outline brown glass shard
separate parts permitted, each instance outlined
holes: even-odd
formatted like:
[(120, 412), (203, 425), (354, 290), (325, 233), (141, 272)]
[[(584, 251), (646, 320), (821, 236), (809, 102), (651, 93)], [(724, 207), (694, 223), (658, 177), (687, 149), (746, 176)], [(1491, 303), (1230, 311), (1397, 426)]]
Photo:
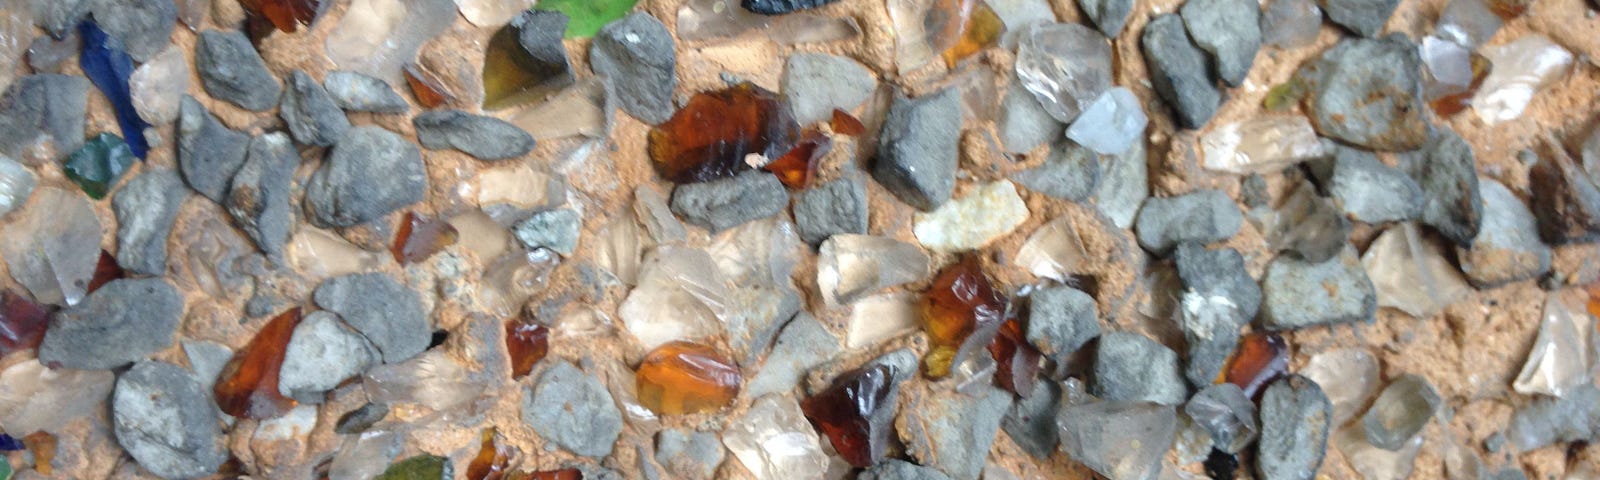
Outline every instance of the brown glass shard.
[(509, 459), (509, 451), (499, 443), (496, 429), (492, 427), (483, 430), (481, 434), (481, 446), (479, 452), (468, 465), (465, 478), (469, 480), (501, 480), (504, 475)]
[(535, 11), (525, 13), (491, 35), (486, 48), (482, 76), (484, 91), (483, 110), (495, 110), (540, 101), (575, 83), (575, 77), (564, 49), (560, 48), (562, 33), (568, 21), (567, 16), (559, 12)]
[[(984, 0), (961, 0), (956, 8), (960, 19), (958, 23), (960, 30), (959, 39), (941, 54), (948, 68), (953, 68), (962, 60), (972, 56), (985, 49), (996, 46), (1005, 31), (1005, 24), (998, 15)], [(929, 14), (934, 15), (939, 13), (936, 11)]]
[(506, 340), (508, 353), (512, 364), (513, 378), (520, 378), (529, 374), (536, 363), (547, 355), (549, 347), (549, 330), (543, 326), (514, 320), (507, 323), (506, 328)]
[(240, 4), (246, 12), (247, 20), (256, 19), (264, 19), (279, 31), (287, 33), (295, 32), (299, 26), (310, 24), (316, 17), (320, 9), (320, 0), (238, 0)]
[(417, 215), (413, 212), (407, 212), (400, 226), (390, 250), (397, 262), (404, 264), (419, 262), (456, 243), (459, 238), (459, 232), (447, 221), (440, 219), (431, 219)]
[(1013, 316), (1001, 325), (993, 342), (989, 344), (988, 349), (997, 363), (996, 378), (1002, 387), (1024, 398), (1028, 397), (1032, 392), (1040, 371), (1040, 362), (1043, 354), (1027, 342), (1020, 320)]
[(436, 108), (454, 101), (454, 97), (437, 77), (414, 63), (409, 63), (403, 69), (403, 74), (409, 87), (419, 104), (426, 108)]
[(1488, 5), (1491, 12), (1507, 21), (1517, 18), (1525, 14), (1533, 2), (1533, 0), (1489, 0)]
[(952, 366), (966, 359), (972, 353), (990, 343), (1002, 321), (1006, 309), (1007, 299), (996, 291), (975, 256), (969, 256), (942, 271), (934, 280), (920, 306), (920, 322), (930, 341), (930, 350), (923, 360), (925, 374), (931, 378), (942, 378), (949, 375)]
[(722, 90), (698, 93), (669, 120), (653, 128), (648, 137), (648, 152), (658, 173), (670, 181), (681, 183), (701, 182), (729, 177), (752, 168), (745, 158), (751, 154), (759, 154), (769, 158), (777, 158), (793, 149), (799, 135), (799, 128), (787, 103), (776, 94), (746, 82)]
[(1429, 104), (1436, 114), (1442, 117), (1451, 117), (1465, 110), (1471, 106), (1471, 101), (1491, 71), (1492, 66), (1487, 57), (1475, 52), (1471, 54), (1470, 62), (1472, 73), (1472, 79), (1469, 86), (1465, 91), (1443, 96), (1430, 100)]
[(830, 125), (834, 132), (839, 134), (851, 136), (860, 136), (866, 133), (866, 127), (859, 119), (840, 109), (834, 109)]
[(10, 290), (0, 291), (0, 358), (14, 351), (37, 348), (41, 342), (49, 323), (50, 309), (34, 302), (23, 295)]
[(715, 411), (728, 405), (740, 391), (743, 376), (735, 363), (708, 346), (684, 341), (674, 341), (660, 346), (646, 355), (636, 371), (638, 398), (643, 405), (660, 414), (674, 415)]
[(581, 471), (571, 468), (566, 469), (531, 472), (513, 472), (506, 475), (503, 480), (582, 480), (583, 478)]
[(820, 165), (820, 161), (833, 148), (830, 138), (813, 131), (807, 133), (802, 141), (787, 153), (762, 168), (772, 173), (783, 183), (787, 186), (794, 189), (804, 189), (809, 187)]
[(252, 419), (265, 419), (284, 415), (297, 404), (293, 399), (284, 396), (278, 391), (279, 372), (285, 357), (286, 348), (294, 330), (302, 318), (300, 308), (296, 307), (279, 315), (268, 322), (244, 348), (237, 352), (230, 362), (223, 368), (214, 387), (216, 402), (223, 412), (236, 417)]
[(893, 422), (897, 386), (892, 368), (882, 364), (875, 364), (840, 375), (829, 388), (803, 400), (800, 407), (810, 423), (827, 437), (834, 448), (846, 461), (857, 467), (870, 467), (884, 457)]
[(1284, 339), (1276, 333), (1267, 333), (1257, 332), (1243, 336), (1233, 355), (1228, 361), (1218, 383), (1225, 382), (1234, 384), (1242, 389), (1248, 397), (1252, 397), (1269, 382), (1287, 373), (1289, 349)]
[(108, 283), (114, 280), (121, 279), (126, 277), (126, 273), (120, 266), (112, 255), (102, 249), (96, 265), (95, 271), (86, 288), (86, 294), (91, 293)]
[(49, 432), (38, 431), (24, 436), (21, 440), (29, 452), (33, 454), (35, 471), (44, 476), (49, 476), (53, 474), (52, 459), (56, 456), (58, 445), (58, 438)]

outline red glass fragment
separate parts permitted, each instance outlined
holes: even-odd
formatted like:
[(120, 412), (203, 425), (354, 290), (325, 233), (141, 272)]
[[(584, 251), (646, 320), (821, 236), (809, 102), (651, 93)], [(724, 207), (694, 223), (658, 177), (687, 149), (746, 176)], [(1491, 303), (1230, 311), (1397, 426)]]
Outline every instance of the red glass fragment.
[(973, 352), (988, 345), (993, 339), (1006, 311), (1007, 299), (995, 290), (989, 277), (983, 272), (976, 256), (969, 256), (942, 271), (934, 280), (920, 306), (920, 319), (922, 327), (929, 337), (931, 349), (924, 359), (924, 373), (931, 378), (943, 378), (949, 374), (953, 366), (963, 361)]
[(403, 69), (403, 75), (416, 100), (425, 108), (437, 108), (455, 99), (444, 86), (432, 73), (425, 70), (415, 63), (407, 63)]
[(529, 374), (536, 363), (547, 355), (549, 348), (549, 329), (543, 326), (514, 320), (506, 323), (506, 341), (508, 353), (512, 364), (513, 378), (520, 378)]
[(865, 125), (858, 119), (843, 110), (838, 109), (834, 109), (830, 125), (835, 133), (851, 136), (858, 136), (863, 135), (866, 131)]
[(37, 348), (41, 342), (49, 323), (50, 309), (34, 302), (25, 296), (9, 290), (0, 292), (0, 357), (15, 351)]
[(652, 129), (648, 138), (648, 151), (657, 172), (670, 181), (681, 183), (701, 182), (728, 177), (753, 168), (745, 159), (749, 154), (760, 154), (772, 160), (790, 151), (795, 144), (800, 130), (787, 103), (778, 95), (747, 82), (721, 90), (698, 93), (669, 120)]
[(809, 187), (818, 169), (821, 159), (831, 150), (832, 144), (830, 139), (819, 133), (810, 130), (800, 143), (781, 157), (767, 164), (763, 168), (772, 173), (783, 183), (787, 186), (794, 189), (804, 189)]
[(1028, 397), (1032, 392), (1040, 371), (1041, 353), (1027, 342), (1020, 320), (1013, 316), (1001, 325), (993, 342), (987, 348), (997, 362), (996, 378), (1002, 387), (1024, 398)]
[(834, 448), (846, 461), (857, 467), (870, 467), (883, 458), (892, 428), (897, 389), (893, 369), (886, 365), (875, 364), (843, 374), (827, 389), (803, 400), (800, 407), (810, 423), (827, 437)]
[(1253, 398), (1258, 391), (1271, 381), (1287, 373), (1289, 349), (1285, 340), (1278, 333), (1256, 332), (1241, 337), (1239, 345), (1225, 367), (1218, 383), (1225, 381), (1241, 388), (1247, 396)]
[(400, 226), (390, 250), (397, 262), (404, 264), (419, 262), (456, 243), (459, 238), (459, 232), (447, 221), (419, 216), (412, 212), (407, 212)]
[(248, 19), (263, 19), (280, 31), (286, 33), (294, 33), (299, 26), (311, 23), (317, 16), (321, 2), (317, 0), (238, 0), (246, 13)]
[(219, 375), (214, 391), (217, 403), (223, 412), (236, 417), (252, 419), (262, 419), (278, 417), (286, 413), (296, 405), (296, 401), (279, 393), (279, 372), (285, 357), (286, 347), (302, 317), (300, 308), (296, 307), (279, 315), (268, 322), (244, 348), (237, 352)]
[(112, 255), (102, 249), (94, 273), (86, 288), (86, 294), (91, 293), (108, 283), (114, 280), (121, 279), (126, 277), (126, 273), (120, 266)]
[(492, 427), (482, 430), (480, 451), (469, 464), (466, 473), (466, 480), (501, 480), (504, 475), (509, 459), (509, 453), (507, 449), (499, 444), (496, 429)]

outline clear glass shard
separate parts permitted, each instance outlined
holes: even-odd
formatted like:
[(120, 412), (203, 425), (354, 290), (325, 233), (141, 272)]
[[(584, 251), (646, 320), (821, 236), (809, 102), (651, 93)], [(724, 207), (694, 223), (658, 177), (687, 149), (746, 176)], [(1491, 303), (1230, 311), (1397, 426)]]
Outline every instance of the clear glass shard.
[(1321, 141), (1306, 117), (1298, 115), (1267, 115), (1240, 122), (1226, 124), (1206, 134), (1201, 140), (1201, 147), (1206, 169), (1237, 174), (1269, 174), (1306, 160), (1323, 156), (1324, 152)]
[(1493, 66), (1471, 103), (1474, 110), (1483, 121), (1491, 125), (1520, 117), (1536, 93), (1553, 83), (1568, 72), (1574, 60), (1573, 54), (1540, 34), (1529, 34), (1508, 44), (1486, 47), (1481, 50)]
[(1062, 216), (1043, 225), (1032, 234), (1017, 252), (1016, 263), (1039, 277), (1064, 282), (1087, 261), (1085, 247), (1068, 216)]
[(1584, 383), (1593, 381), (1600, 352), (1600, 334), (1596, 328), (1596, 320), (1587, 309), (1588, 295), (1578, 290), (1569, 289), (1547, 293), (1539, 331), (1523, 367), (1513, 383), (1513, 387), (1518, 393), (1539, 394), (1562, 397)]
[(1377, 238), (1363, 255), (1361, 261), (1375, 287), (1379, 306), (1396, 308), (1418, 318), (1429, 318), (1457, 300), (1471, 293), (1472, 289), (1447, 257), (1443, 248), (1435, 242), (1427, 241), (1414, 224), (1406, 223), (1391, 227)]
[(34, 193), (36, 197), (32, 207), (17, 212), (0, 241), (0, 254), (6, 261), (10, 275), (27, 289), (39, 303), (73, 305), (82, 300), (99, 258), (102, 226), (88, 198), (75, 192), (52, 187), (40, 187)]
[(831, 306), (849, 303), (863, 296), (879, 290), (925, 278), (929, 272), (929, 257), (917, 246), (889, 238), (854, 234), (837, 234), (825, 241), (819, 249), (817, 282), (826, 303)]

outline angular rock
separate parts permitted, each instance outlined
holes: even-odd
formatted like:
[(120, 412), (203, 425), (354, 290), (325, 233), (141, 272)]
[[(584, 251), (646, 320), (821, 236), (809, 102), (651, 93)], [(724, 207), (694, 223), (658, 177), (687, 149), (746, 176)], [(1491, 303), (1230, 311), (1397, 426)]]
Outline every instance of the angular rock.
[(1100, 31), (1109, 37), (1115, 38), (1119, 36), (1131, 13), (1135, 2), (1131, 0), (1078, 0), (1078, 4), (1081, 9), (1093, 22)]
[(1132, 147), (1126, 152), (1116, 155), (1100, 157), (1102, 164), (1099, 185), (1094, 195), (1096, 208), (1112, 221), (1117, 229), (1128, 229), (1132, 227), (1139, 211), (1149, 194), (1147, 155), (1144, 140), (1133, 142)]
[(1008, 89), (1003, 100), (997, 125), (1001, 144), (1007, 153), (1016, 154), (1026, 153), (1041, 145), (1056, 139), (1063, 134), (1065, 126), (1053, 117), (1042, 107), (1037, 99), (1022, 85), (1014, 83)]
[(616, 93), (619, 106), (631, 115), (648, 124), (654, 125), (667, 121), (674, 114), (673, 93), (678, 83), (675, 70), (676, 60), (673, 38), (662, 22), (645, 12), (636, 12), (603, 26), (591, 42), (589, 63), (596, 75), (604, 78), (609, 84), (608, 90)]
[(232, 178), (245, 161), (250, 137), (243, 133), (230, 129), (224, 125), (192, 97), (185, 96), (181, 102), (179, 119), (177, 156), (180, 171), (191, 188), (219, 204), (225, 200)]
[(1060, 440), (1060, 431), (1054, 423), (1054, 418), (1061, 406), (1061, 387), (1053, 381), (1040, 381), (1035, 384), (1032, 392), (1015, 403), (1004, 419), (1002, 429), (1025, 451), (1037, 459), (1047, 459), (1056, 450)]
[(1151, 402), (1163, 405), (1180, 405), (1187, 399), (1188, 392), (1179, 364), (1178, 355), (1170, 349), (1140, 334), (1127, 332), (1110, 332), (1101, 337), (1096, 355), (1093, 382), (1090, 387), (1094, 394), (1106, 400), (1116, 402)]
[(245, 162), (234, 176), (224, 205), (240, 227), (270, 259), (280, 263), (284, 261), (284, 250), (295, 222), (292, 204), (294, 175), (301, 159), (287, 135), (276, 132), (254, 137), (251, 141)]
[(184, 308), (183, 298), (171, 284), (159, 278), (113, 280), (89, 295), (82, 304), (65, 309), (55, 314), (38, 351), (39, 360), (45, 364), (85, 370), (111, 369), (141, 360), (170, 346)]
[(561, 361), (551, 364), (540, 376), (537, 383), (526, 388), (522, 402), (522, 420), (546, 440), (579, 456), (602, 458), (610, 455), (623, 427), (621, 413), (608, 390), (597, 378), (581, 371), (569, 362)]
[(929, 211), (947, 202), (953, 194), (958, 163), (958, 147), (962, 120), (958, 92), (953, 89), (945, 89), (913, 99), (899, 97), (894, 100), (880, 136), (879, 150), (872, 172), (874, 178), (903, 202), (923, 211)]
[(1184, 288), (1176, 314), (1188, 346), (1185, 375), (1193, 385), (1210, 385), (1223, 371), (1223, 367), (1237, 346), (1241, 327), (1253, 320), (1259, 308), (1261, 297), (1260, 289), (1244, 268), (1242, 256), (1232, 249), (1208, 250), (1194, 242), (1179, 245), (1175, 255), (1179, 276)]
[(371, 341), (381, 354), (383, 363), (390, 364), (402, 362), (423, 352), (428, 346), (432, 333), (419, 294), (388, 276), (380, 273), (363, 273), (335, 277), (324, 281), (314, 292), (314, 300), (318, 306), (337, 314), (351, 327)]
[(1329, 19), (1335, 23), (1340, 25), (1361, 36), (1372, 38), (1376, 38), (1390, 18), (1398, 5), (1400, 0), (1329, 0), (1323, 3), (1323, 7)]
[(305, 188), (305, 209), (313, 224), (325, 227), (350, 227), (368, 222), (423, 199), (427, 188), (427, 177), (420, 153), (415, 145), (388, 131), (374, 126), (358, 126), (353, 128), (331, 149), (322, 165), (311, 177)]
[(1428, 141), (1421, 78), (1422, 65), (1418, 47), (1403, 34), (1393, 34), (1379, 40), (1355, 38), (1343, 40), (1300, 69), (1295, 76), (1310, 93), (1304, 104), (1317, 131), (1324, 136), (1375, 150), (1408, 151), (1422, 147)]
[(132, 72), (128, 80), (131, 102), (140, 117), (153, 124), (167, 124), (176, 119), (180, 106), (180, 102), (188, 89), (191, 70), (184, 50), (176, 46), (168, 48), (154, 58), (142, 64)]
[(1207, 60), (1205, 54), (1191, 39), (1179, 15), (1170, 13), (1156, 16), (1146, 25), (1141, 37), (1141, 41), (1154, 89), (1175, 113), (1179, 124), (1184, 128), (1197, 129), (1205, 125), (1214, 115), (1221, 102), (1221, 94), (1214, 85), (1207, 71)]
[(691, 480), (710, 480), (724, 458), (725, 452), (716, 433), (710, 432), (687, 431), (676, 429), (665, 429), (656, 434), (656, 444), (655, 459), (668, 471), (680, 478)]
[(741, 390), (742, 395), (751, 398), (758, 398), (770, 393), (783, 393), (794, 389), (807, 372), (828, 361), (841, 350), (839, 340), (833, 336), (809, 313), (802, 312), (796, 315), (783, 328), (760, 370)]
[(849, 176), (812, 187), (798, 194), (793, 206), (793, 213), (800, 238), (808, 244), (816, 245), (836, 234), (866, 234), (868, 226), (868, 201), (864, 179), (855, 175)]
[(1584, 384), (1562, 397), (1539, 397), (1518, 409), (1511, 417), (1506, 434), (1517, 449), (1526, 452), (1554, 444), (1578, 441), (1592, 441), (1600, 436), (1600, 390), (1591, 384)]
[(788, 194), (780, 181), (774, 176), (764, 171), (749, 171), (730, 178), (701, 183), (680, 184), (674, 188), (671, 200), (671, 210), (692, 224), (706, 228), (715, 233), (758, 219), (774, 215), (782, 211), (788, 204)]
[(1444, 130), (1440, 135), (1429, 142), (1422, 155), (1408, 158), (1403, 168), (1421, 185), (1425, 200), (1420, 218), (1422, 222), (1434, 228), (1459, 246), (1470, 246), (1480, 230), (1483, 214), (1483, 200), (1480, 193), (1473, 153), (1470, 145), (1452, 131)]
[(83, 19), (88, 13), (94, 2), (90, 0), (65, 0), (61, 1), (47, 0), (30, 0), (29, 5), (38, 25), (45, 30), (52, 36), (58, 39), (65, 38)]
[(1261, 12), (1259, 3), (1249, 0), (1201, 0), (1186, 3), (1180, 8), (1180, 13), (1191, 37), (1197, 45), (1211, 55), (1218, 76), (1230, 86), (1239, 87), (1249, 72), (1261, 43), (1260, 16)]
[(226, 101), (250, 111), (266, 111), (277, 105), (282, 88), (246, 36), (240, 31), (207, 30), (200, 33), (196, 46), (195, 63), (205, 91), (211, 97)]
[(978, 249), (996, 239), (1011, 233), (1028, 218), (1029, 212), (1026, 205), (1017, 193), (1015, 186), (1007, 181), (1001, 180), (977, 186), (964, 197), (946, 204), (929, 213), (915, 213), (913, 230), (919, 242), (927, 248), (938, 251), (952, 252)]
[(1085, 109), (1064, 133), (1068, 138), (1102, 155), (1115, 155), (1125, 152), (1136, 142), (1142, 142), (1148, 120), (1138, 100), (1130, 90), (1121, 86), (1107, 90)]
[(1314, 0), (1273, 0), (1263, 11), (1261, 19), (1262, 38), (1266, 43), (1285, 49), (1304, 47), (1314, 42), (1322, 26), (1322, 11)]
[(1258, 430), (1255, 406), (1239, 387), (1230, 383), (1221, 383), (1204, 388), (1188, 401), (1184, 408), (1185, 414), (1210, 434), (1216, 449), (1232, 454), (1238, 452), (1255, 440)]
[(118, 378), (111, 404), (112, 427), (118, 444), (132, 456), (144, 470), (163, 478), (199, 478), (215, 473), (228, 456), (216, 408), (210, 401), (210, 396), (197, 379), (182, 367), (158, 361), (145, 361), (137, 364)]
[(169, 169), (149, 170), (131, 180), (120, 189), (113, 198), (112, 206), (117, 218), (118, 264), (127, 270), (146, 275), (164, 275), (167, 263), (167, 240), (170, 234), (180, 206), (189, 195), (178, 174)]
[(88, 0), (95, 23), (123, 44), (127, 52), (133, 59), (142, 63), (152, 59), (166, 48), (170, 41), (170, 35), (176, 25), (178, 9), (172, 0)]
[(82, 300), (97, 269), (97, 261), (101, 256), (100, 244), (102, 225), (88, 196), (48, 186), (39, 188), (35, 193), (34, 208), (28, 208), (17, 214), (8, 227), (7, 235), (0, 236), (0, 254), (4, 257), (9, 275), (30, 292), (35, 300), (41, 304), (76, 305)]
[(334, 389), (346, 380), (357, 376), (380, 361), (380, 354), (367, 338), (345, 326), (336, 315), (326, 311), (318, 311), (309, 315), (296, 327), (287, 345), (284, 360), (280, 368), (278, 388), (281, 394), (311, 404), (320, 403), (324, 392)]
[(1479, 180), (1484, 206), (1480, 232), (1468, 248), (1456, 248), (1461, 270), (1473, 284), (1483, 289), (1543, 276), (1551, 268), (1552, 250), (1540, 240), (1535, 216), (1521, 200), (1500, 182), (1481, 176)]
[(792, 13), (799, 10), (818, 8), (839, 1), (837, 0), (742, 0), (741, 5), (745, 10), (764, 15), (780, 15)]
[(1411, 220), (1421, 215), (1424, 196), (1421, 186), (1404, 172), (1384, 164), (1371, 153), (1351, 148), (1339, 148), (1335, 155), (1331, 178), (1326, 184), (1327, 191), (1340, 209), (1351, 218), (1365, 223), (1378, 224), (1386, 222)]
[(1261, 434), (1257, 456), (1256, 471), (1263, 479), (1312, 480), (1322, 464), (1330, 430), (1331, 405), (1328, 399), (1316, 383), (1304, 377), (1292, 374), (1271, 383), (1262, 395), (1260, 413)]
[(1246, 270), (1243, 255), (1230, 248), (1208, 249), (1196, 243), (1184, 243), (1177, 248), (1174, 256), (1179, 277), (1186, 290), (1194, 291), (1203, 295), (1224, 297), (1237, 307), (1240, 317), (1247, 322), (1255, 318), (1261, 303), (1262, 294), (1260, 288)]
[(1205, 244), (1227, 240), (1237, 233), (1243, 223), (1243, 216), (1238, 207), (1225, 193), (1217, 190), (1202, 190), (1178, 196), (1147, 199), (1141, 208), (1134, 228), (1140, 245), (1152, 252), (1164, 255), (1183, 242), (1194, 242)]
[(1374, 320), (1377, 304), (1375, 289), (1352, 249), (1347, 248), (1341, 255), (1321, 263), (1312, 263), (1285, 255), (1279, 255), (1268, 266), (1261, 280), (1264, 300), (1260, 320), (1262, 325), (1269, 330), (1297, 329), (1338, 323), (1369, 322)]
[(0, 99), (0, 153), (27, 163), (36, 163), (27, 160), (36, 158), (55, 160), (63, 159), (83, 145), (85, 116), (90, 82), (82, 77), (53, 74), (37, 74), (22, 77), (15, 81)]
[(923, 464), (938, 469), (956, 480), (977, 480), (1003, 417), (1011, 405), (1011, 395), (1006, 391), (987, 386), (981, 386), (970, 395), (947, 392), (937, 395), (928, 393), (913, 396), (901, 411), (896, 426), (911, 458)]
[(573, 209), (558, 209), (538, 213), (517, 225), (515, 232), (518, 239), (529, 248), (547, 248), (563, 255), (572, 255), (576, 249), (581, 231), (581, 216)]
[(1088, 294), (1068, 286), (1057, 286), (1039, 290), (1030, 297), (1026, 337), (1028, 341), (1058, 364), (1065, 364), (1071, 355), (1091, 340), (1101, 335), (1101, 328), (1098, 317), (1095, 300)]
[(899, 459), (887, 459), (862, 472), (858, 475), (857, 480), (948, 480), (952, 478), (937, 469), (916, 465)]
[(869, 70), (850, 58), (834, 55), (807, 53), (795, 53), (787, 59), (782, 80), (782, 90), (790, 102), (796, 121), (803, 125), (808, 125), (831, 118), (834, 109), (850, 112), (867, 100), (878, 84)]
[(1600, 190), (1590, 176), (1585, 174), (1559, 146), (1551, 145), (1529, 171), (1529, 188), (1533, 195), (1530, 204), (1537, 219), (1540, 237), (1551, 245), (1562, 245), (1572, 243), (1590, 243), (1600, 238)]
[(725, 322), (729, 346), (733, 352), (733, 360), (741, 365), (754, 365), (772, 344), (782, 327), (801, 310), (802, 302), (795, 292), (786, 288), (778, 289), (766, 287), (748, 287), (732, 290), (726, 298), (730, 312), (726, 315)]
[(1061, 450), (1072, 459), (1109, 478), (1145, 479), (1156, 478), (1161, 469), (1161, 458), (1172, 448), (1177, 431), (1177, 417), (1173, 407), (1140, 402), (1092, 401), (1074, 404), (1070, 391), (1067, 395), (1069, 405), (1061, 409), (1055, 421), (1061, 432)]
[(303, 71), (295, 70), (287, 80), (287, 91), (281, 97), (279, 114), (288, 126), (296, 141), (306, 145), (323, 146), (332, 146), (351, 127), (348, 119), (326, 89)]
[(384, 113), (399, 113), (408, 111), (410, 106), (388, 83), (380, 79), (355, 72), (345, 71), (333, 71), (325, 76), (323, 83), (325, 90), (338, 106), (348, 111)]
[(1394, 451), (1402, 449), (1431, 420), (1443, 401), (1436, 389), (1423, 377), (1413, 374), (1408, 374), (1395, 379), (1378, 397), (1362, 419), (1362, 424), (1366, 433), (1366, 439), (1373, 445), (1386, 450)]
[(455, 149), (482, 160), (500, 160), (516, 158), (528, 154), (535, 145), (535, 139), (530, 134), (513, 124), (493, 117), (471, 114), (457, 110), (431, 110), (415, 116), (413, 120), (418, 139), (422, 146), (429, 149)]
[(1100, 156), (1090, 149), (1072, 140), (1063, 138), (1053, 143), (1049, 155), (1043, 164), (1013, 173), (1012, 179), (1032, 191), (1051, 197), (1077, 202), (1083, 202), (1091, 196), (1099, 185), (1102, 174)]

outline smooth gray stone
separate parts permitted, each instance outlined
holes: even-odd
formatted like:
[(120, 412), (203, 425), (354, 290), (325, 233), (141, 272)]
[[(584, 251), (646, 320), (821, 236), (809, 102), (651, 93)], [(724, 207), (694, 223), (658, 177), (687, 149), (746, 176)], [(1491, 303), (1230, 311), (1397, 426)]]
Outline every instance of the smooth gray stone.
[(177, 173), (170, 169), (152, 169), (130, 180), (113, 195), (112, 207), (117, 219), (117, 263), (128, 271), (146, 275), (165, 275), (168, 256), (167, 245), (179, 208), (191, 193)]
[(113, 280), (90, 294), (83, 302), (54, 314), (38, 350), (38, 358), (41, 363), (75, 369), (92, 370), (112, 369), (144, 359), (172, 345), (174, 335), (184, 310), (183, 299), (175, 287), (162, 278)]

